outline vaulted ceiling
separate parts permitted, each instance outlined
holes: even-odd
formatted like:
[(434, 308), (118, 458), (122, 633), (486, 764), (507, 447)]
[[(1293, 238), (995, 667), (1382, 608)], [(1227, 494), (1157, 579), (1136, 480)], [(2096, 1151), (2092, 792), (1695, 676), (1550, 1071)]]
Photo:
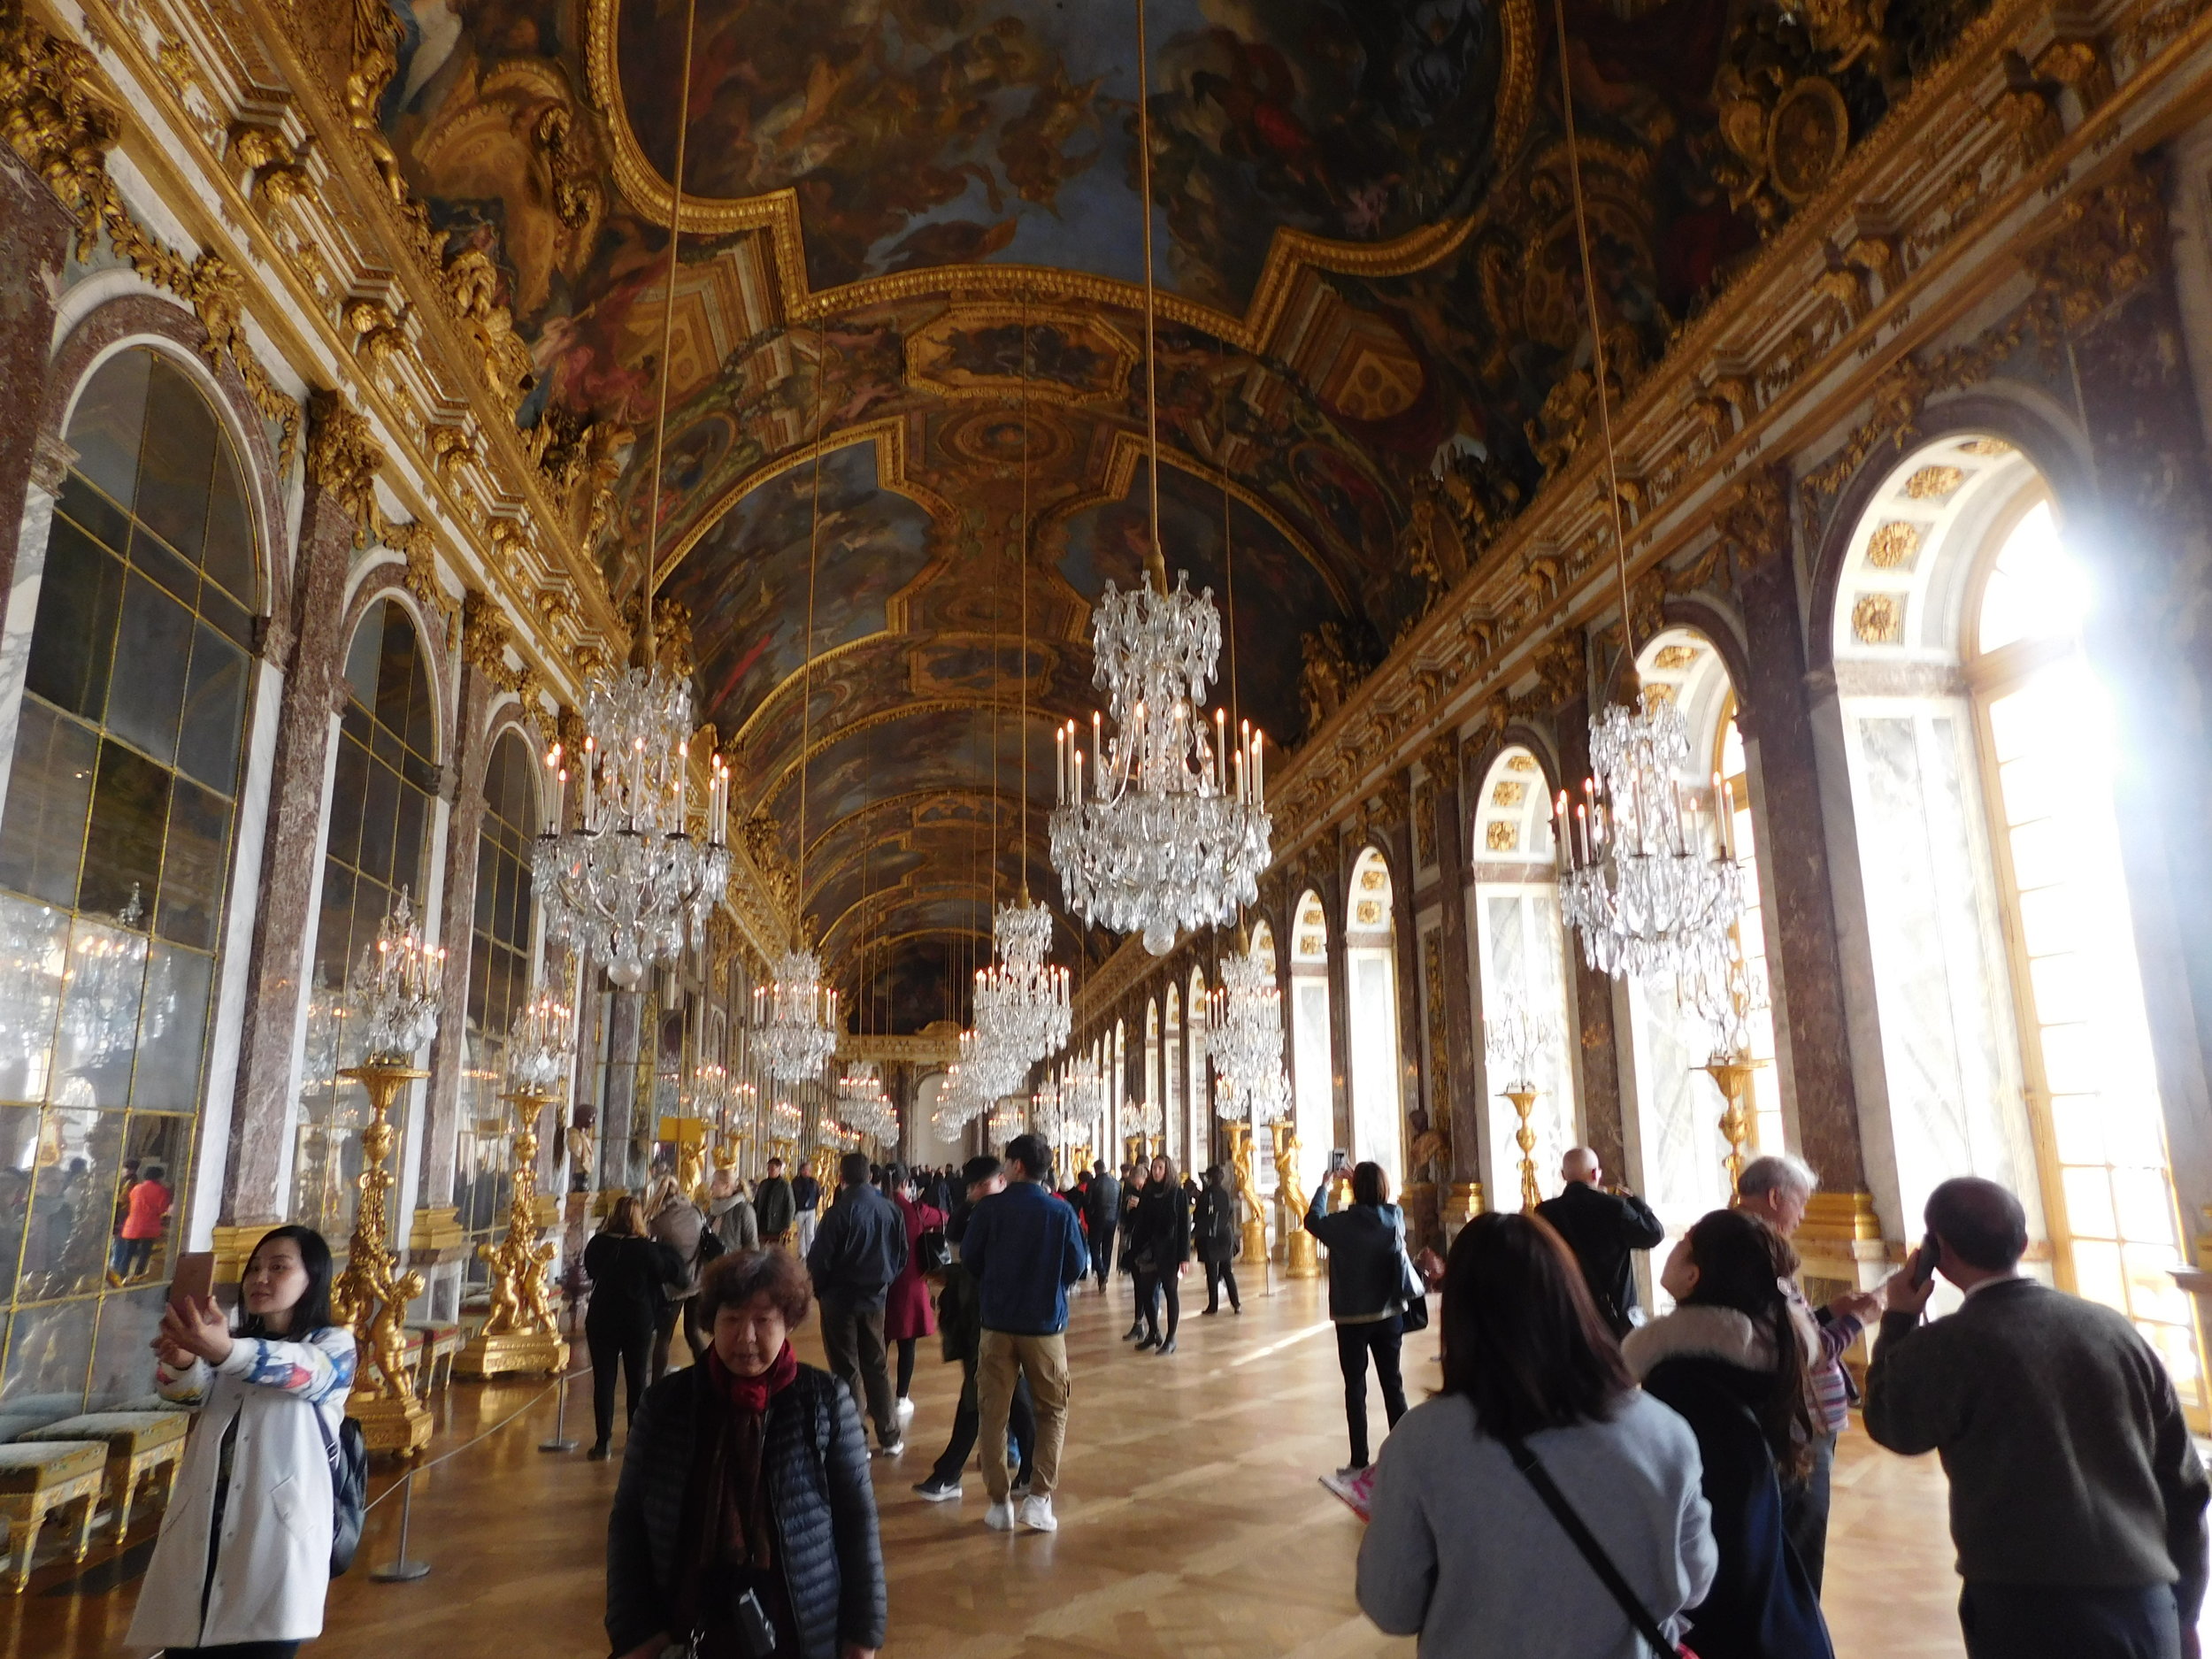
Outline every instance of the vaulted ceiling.
[[(407, 34), (381, 114), (411, 184), (449, 241), (492, 257), (536, 370), (521, 416), (550, 450), (591, 457), (615, 482), (602, 568), (618, 598), (647, 571), (691, 614), (703, 710), (737, 768), (739, 809), (769, 812), (803, 869), (806, 903), (848, 987), (879, 968), (899, 1024), (949, 1013), (995, 893), (1059, 896), (1044, 853), (1053, 724), (1092, 709), (1089, 611), (1105, 582), (1137, 580), (1146, 513), (1134, 4), (1110, 0), (697, 0), (688, 89), (682, 80), (688, 0), (392, 0)], [(1552, 10), (1536, 0), (1151, 0), (1150, 42), (1163, 531), (1170, 564), (1236, 607), (1219, 695), (1294, 746), (1573, 452), (1590, 418), (1589, 343), (1568, 201)], [(1564, 0), (1609, 361), (1632, 383), (1747, 250), (1819, 184), (1974, 8), (1943, 0), (1839, 1), (1806, 13), (1747, 0)], [(1063, 960), (1109, 948), (1065, 931)], [(653, 442), (662, 388), (669, 395), (664, 458)], [(671, 182), (686, 104), (680, 211)], [(669, 221), (684, 232), (668, 281)]]

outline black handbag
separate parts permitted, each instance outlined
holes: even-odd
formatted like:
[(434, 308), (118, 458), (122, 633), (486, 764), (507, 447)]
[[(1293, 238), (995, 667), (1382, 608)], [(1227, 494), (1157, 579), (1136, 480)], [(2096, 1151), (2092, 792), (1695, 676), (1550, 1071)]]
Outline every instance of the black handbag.
[(949, 1268), (951, 1259), (950, 1248), (944, 1229), (933, 1227), (922, 1230), (917, 1237), (914, 1254), (918, 1272), (925, 1276), (944, 1272)]
[(1425, 1331), (1430, 1324), (1426, 1284), (1412, 1261), (1401, 1232), (1398, 1241), (1398, 1261), (1401, 1280), (1398, 1299), (1400, 1303), (1402, 1329), (1409, 1332)]

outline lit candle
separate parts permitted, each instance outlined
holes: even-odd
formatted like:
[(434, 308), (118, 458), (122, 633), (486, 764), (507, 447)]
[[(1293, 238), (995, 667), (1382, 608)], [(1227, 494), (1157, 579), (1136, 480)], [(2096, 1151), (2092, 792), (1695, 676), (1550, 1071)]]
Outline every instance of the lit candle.
[(1578, 805), (1576, 810), (1577, 826), (1580, 840), (1581, 862), (1586, 867), (1593, 863), (1589, 826), (1588, 807), (1586, 803)]

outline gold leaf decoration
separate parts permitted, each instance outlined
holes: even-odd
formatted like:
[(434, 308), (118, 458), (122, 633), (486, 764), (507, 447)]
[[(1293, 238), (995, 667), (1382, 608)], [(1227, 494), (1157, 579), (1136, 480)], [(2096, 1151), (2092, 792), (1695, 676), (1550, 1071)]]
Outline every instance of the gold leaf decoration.
[(1869, 565), (1886, 570), (1910, 570), (1922, 543), (1924, 531), (1921, 526), (1908, 521), (1890, 521), (1878, 526), (1869, 541), (1866, 557)]
[(1486, 845), (1489, 850), (1498, 852), (1516, 850), (1518, 846), (1519, 831), (1517, 824), (1509, 819), (1493, 819), (1487, 825), (1486, 830)]
[(1961, 488), (1967, 475), (1961, 468), (1947, 465), (1929, 465), (1918, 469), (1907, 479), (1903, 492), (1908, 498), (1917, 501), (1945, 501)]
[(1895, 644), (1902, 640), (1903, 608), (1900, 595), (1884, 592), (1863, 594), (1855, 603), (1850, 616), (1855, 636), (1862, 643), (1878, 645)]

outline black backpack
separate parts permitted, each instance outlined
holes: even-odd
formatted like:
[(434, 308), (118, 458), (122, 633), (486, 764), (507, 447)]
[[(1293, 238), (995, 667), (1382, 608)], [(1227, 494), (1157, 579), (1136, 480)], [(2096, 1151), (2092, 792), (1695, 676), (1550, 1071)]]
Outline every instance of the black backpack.
[(366, 1509), (367, 1455), (362, 1428), (357, 1420), (346, 1417), (341, 1422), (335, 1438), (325, 1435), (332, 1482), (334, 1532), (329, 1570), (333, 1578), (343, 1575), (352, 1563), (361, 1539)]

